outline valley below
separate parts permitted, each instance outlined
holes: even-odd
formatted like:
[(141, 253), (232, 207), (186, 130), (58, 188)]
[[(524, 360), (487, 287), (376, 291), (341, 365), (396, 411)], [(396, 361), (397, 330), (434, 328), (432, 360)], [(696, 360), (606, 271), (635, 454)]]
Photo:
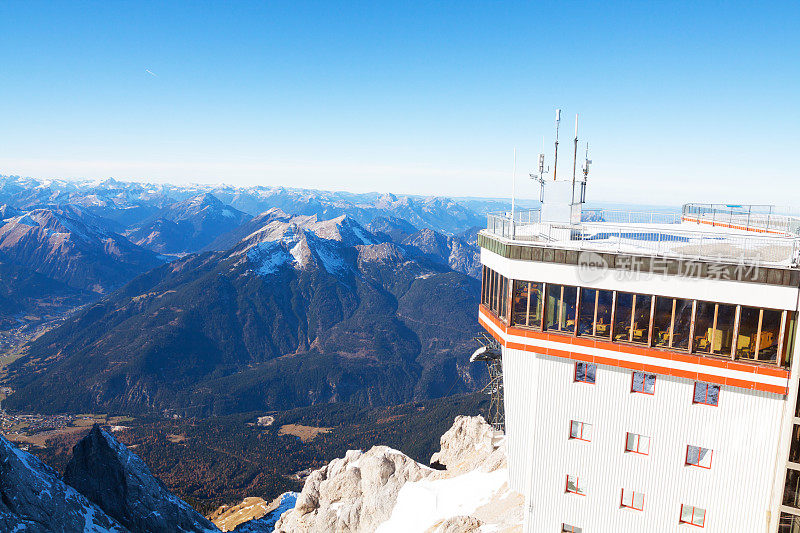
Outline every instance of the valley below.
[[(366, 450), (376, 445), (385, 445), (401, 451), (418, 462), (427, 464), (432, 454), (439, 449), (439, 438), (452, 424), (457, 415), (487, 415), (488, 397), (480, 392), (420, 402), (374, 408), (337, 403), (266, 413), (260, 412), (201, 418), (176, 418), (109, 416), (101, 414), (57, 415), (0, 415), (3, 435), (22, 449), (37, 456), (57, 472), (63, 471), (71, 456), (73, 446), (85, 436), (94, 424), (99, 424), (140, 457), (169, 490), (206, 515), (223, 505), (235, 505), (247, 497), (259, 497), (269, 502), (286, 491), (300, 491), (308, 473), (352, 449)], [(274, 418), (270, 425), (258, 425), (258, 419), (268, 416)]]

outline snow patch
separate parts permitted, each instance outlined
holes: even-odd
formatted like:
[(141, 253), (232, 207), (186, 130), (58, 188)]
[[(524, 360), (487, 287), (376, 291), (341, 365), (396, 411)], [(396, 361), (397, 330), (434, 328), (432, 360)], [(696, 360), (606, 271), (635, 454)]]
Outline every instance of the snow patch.
[(492, 500), (493, 495), (497, 493), (508, 480), (508, 469), (502, 469), (492, 472), (473, 471), (454, 477), (430, 481), (426, 480), (407, 483), (401, 488), (390, 518), (377, 527), (376, 533), (404, 533), (410, 531), (424, 531), (438, 522), (451, 517), (471, 515), (479, 508)]

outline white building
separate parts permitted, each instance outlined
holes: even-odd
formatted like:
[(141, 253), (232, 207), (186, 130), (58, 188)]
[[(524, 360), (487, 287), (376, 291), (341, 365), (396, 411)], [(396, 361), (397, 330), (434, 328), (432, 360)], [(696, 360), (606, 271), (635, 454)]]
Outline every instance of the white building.
[(798, 220), (768, 207), (689, 205), (679, 215), (584, 211), (580, 223), (552, 220), (544, 210), (490, 215), (487, 228), (478, 235), (484, 272), (479, 322), (501, 344), (511, 485), (526, 496), (526, 532), (672, 532), (704, 530), (715, 533), (800, 532), (800, 483), (800, 422), (798, 404), (797, 316), (800, 287)]

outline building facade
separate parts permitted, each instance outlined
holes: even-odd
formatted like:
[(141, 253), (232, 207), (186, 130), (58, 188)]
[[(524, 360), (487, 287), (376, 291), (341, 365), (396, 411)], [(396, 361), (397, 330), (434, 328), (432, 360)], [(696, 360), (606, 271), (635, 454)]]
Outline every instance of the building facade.
[(511, 486), (526, 497), (526, 531), (579, 533), (645, 531), (800, 532), (800, 457), (800, 410), (798, 404), (797, 310), (800, 297), (799, 241), (792, 217), (759, 208), (688, 205), (679, 216), (584, 211), (581, 224), (544, 221), (536, 212), (490, 215), (487, 229), (478, 234), (484, 273), (478, 321), (501, 346)]

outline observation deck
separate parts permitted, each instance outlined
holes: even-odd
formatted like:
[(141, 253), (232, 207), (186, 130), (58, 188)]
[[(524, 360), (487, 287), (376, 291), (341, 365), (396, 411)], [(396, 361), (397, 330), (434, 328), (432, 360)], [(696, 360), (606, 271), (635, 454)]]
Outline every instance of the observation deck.
[[(612, 266), (614, 261), (608, 255), (631, 255), (649, 259), (662, 258), (673, 261), (691, 261), (716, 264), (717, 269), (732, 266), (758, 267), (766, 273), (775, 270), (797, 272), (800, 268), (800, 217), (768, 206), (735, 206), (712, 204), (685, 204), (681, 213), (644, 212), (609, 210), (582, 210), (580, 223), (543, 222), (540, 209), (521, 210), (514, 213), (491, 213), (487, 215), (487, 228), (480, 232), (480, 245), (493, 251), (504, 250), (509, 257), (524, 259), (526, 252), (512, 250), (524, 246), (533, 260), (542, 260), (546, 253), (529, 250), (533, 249), (571, 251), (591, 251), (606, 256), (606, 263)], [(772, 283), (797, 285), (798, 276), (780, 274), (780, 280), (773, 279)]]

